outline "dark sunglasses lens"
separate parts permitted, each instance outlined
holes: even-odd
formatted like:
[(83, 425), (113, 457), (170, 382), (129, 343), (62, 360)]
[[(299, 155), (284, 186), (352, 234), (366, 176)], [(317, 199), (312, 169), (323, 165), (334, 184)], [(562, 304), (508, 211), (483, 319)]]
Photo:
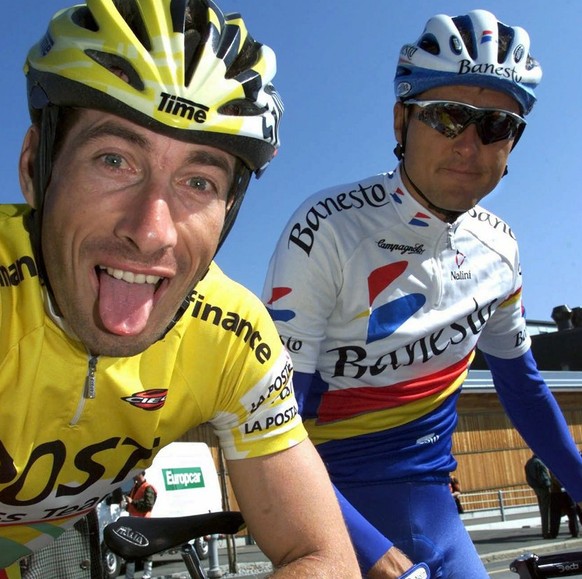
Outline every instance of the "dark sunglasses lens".
[(459, 135), (464, 129), (471, 118), (467, 113), (467, 109), (454, 104), (440, 103), (434, 103), (421, 108), (418, 117), (423, 122), (440, 133), (449, 138), (453, 138)]
[(489, 111), (483, 113), (480, 120), (478, 121), (479, 133), (482, 140), (483, 144), (488, 144), (513, 137), (517, 133), (518, 123), (512, 116), (500, 111)]
[(435, 105), (440, 106), (444, 109), (444, 113), (448, 118), (450, 123), (463, 129), (473, 120), (474, 116), (471, 109), (458, 104), (450, 103), (452, 104), (447, 104)]
[(421, 108), (419, 119), (448, 138), (454, 138), (463, 132), (471, 123), (475, 123), (479, 135), (483, 144), (487, 145), (498, 141), (514, 137), (518, 134), (520, 123), (506, 112), (489, 110), (481, 111), (456, 103), (433, 103)]

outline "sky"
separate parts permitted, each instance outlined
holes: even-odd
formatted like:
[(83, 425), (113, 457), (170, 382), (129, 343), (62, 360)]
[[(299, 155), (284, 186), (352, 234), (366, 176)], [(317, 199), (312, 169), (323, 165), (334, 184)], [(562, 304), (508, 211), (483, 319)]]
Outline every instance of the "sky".
[[(280, 152), (261, 178), (252, 182), (234, 228), (216, 259), (226, 273), (260, 296), (268, 263), (280, 233), (296, 207), (309, 195), (328, 186), (349, 182), (396, 168), (392, 122), (394, 70), (401, 45), (418, 39), (427, 20), (436, 13), (459, 15), (479, 7), (493, 12), (503, 23), (525, 27), (531, 38), (531, 53), (543, 67), (543, 79), (537, 91), (538, 102), (529, 116), (525, 133), (509, 160), (509, 173), (482, 204), (510, 224), (519, 241), (524, 282), (523, 300), (529, 320), (550, 320), (552, 309), (557, 305), (582, 306), (581, 246), (582, 236), (582, 180), (580, 174), (582, 167), (582, 113), (578, 102), (582, 94), (582, 63), (579, 36), (582, 29), (582, 6), (579, 0), (484, 0), (472, 2), (465, 0), (357, 0), (222, 0), (219, 4), (225, 12), (241, 12), (251, 36), (275, 49), (279, 68), (274, 82), (284, 102)], [(44, 34), (50, 15), (69, 4), (53, 0), (4, 1), (0, 26), (0, 67), (4, 87), (0, 94), (0, 180), (0, 203), (22, 203), (17, 168), (22, 138), (29, 124), (22, 67), (28, 48)]]

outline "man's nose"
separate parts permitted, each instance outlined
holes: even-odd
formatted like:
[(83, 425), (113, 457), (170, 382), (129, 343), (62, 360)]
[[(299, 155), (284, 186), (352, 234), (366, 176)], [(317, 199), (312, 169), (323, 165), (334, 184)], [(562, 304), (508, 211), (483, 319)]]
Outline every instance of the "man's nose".
[(475, 123), (471, 123), (458, 135), (454, 139), (454, 144), (455, 148), (461, 150), (466, 153), (472, 153), (477, 151), (482, 142), (477, 130)]
[(175, 246), (177, 241), (177, 233), (172, 213), (171, 200), (171, 191), (165, 190), (158, 185), (150, 184), (142, 187), (139, 193), (133, 196), (126, 209), (126, 214), (117, 227), (117, 235), (129, 240), (144, 254), (151, 254)]

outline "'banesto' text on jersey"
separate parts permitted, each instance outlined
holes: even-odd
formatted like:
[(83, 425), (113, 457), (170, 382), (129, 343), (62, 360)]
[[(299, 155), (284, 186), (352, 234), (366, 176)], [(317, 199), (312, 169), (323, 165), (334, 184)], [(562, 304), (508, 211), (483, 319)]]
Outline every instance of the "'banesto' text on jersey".
[(517, 245), (509, 225), (478, 205), (449, 225), (428, 212), (407, 192), (396, 171), (326, 190), (307, 199), (289, 220), (271, 260), (263, 298), (293, 359), (295, 371), (314, 375), (309, 392), (297, 394), (310, 437), (317, 446), (336, 484), (394, 480), (447, 478), (456, 465), (451, 454), (451, 436), (457, 421), (455, 403), (478, 342), (482, 351), (507, 360), (522, 355), (530, 346), (521, 309), (521, 277)]

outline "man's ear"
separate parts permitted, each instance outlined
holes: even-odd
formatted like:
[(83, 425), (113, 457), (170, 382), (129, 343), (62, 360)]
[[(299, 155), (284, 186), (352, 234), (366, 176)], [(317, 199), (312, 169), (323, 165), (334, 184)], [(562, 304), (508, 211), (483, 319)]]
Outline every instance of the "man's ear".
[(31, 207), (35, 208), (36, 202), (34, 182), (35, 182), (34, 175), (39, 143), (39, 130), (35, 125), (31, 125), (24, 138), (19, 161), (19, 179), (21, 188), (23, 195), (27, 202)]
[(403, 141), (403, 130), (405, 118), (405, 106), (399, 101), (394, 104), (393, 115), (394, 119), (393, 123), (394, 131), (394, 135), (397, 142), (402, 145)]

